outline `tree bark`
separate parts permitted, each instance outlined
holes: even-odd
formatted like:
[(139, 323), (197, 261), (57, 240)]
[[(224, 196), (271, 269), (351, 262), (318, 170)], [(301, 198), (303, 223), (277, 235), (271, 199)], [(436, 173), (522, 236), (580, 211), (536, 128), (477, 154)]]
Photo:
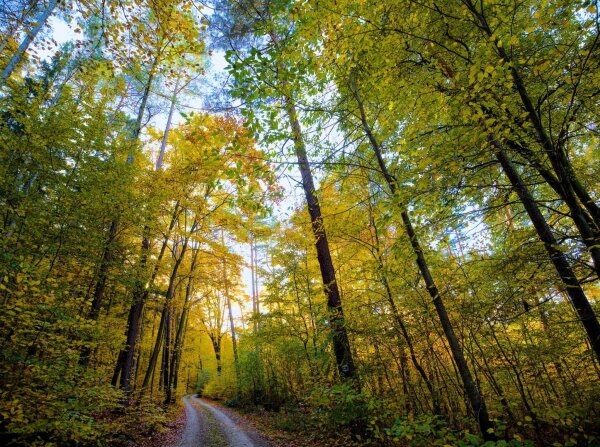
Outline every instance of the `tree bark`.
[(209, 337), (211, 340), (212, 345), (214, 350), (215, 357), (217, 365), (217, 373), (218, 377), (220, 377), (222, 372), (221, 355), (221, 335), (219, 334), (213, 335), (209, 333)]
[[(228, 309), (228, 314), (231, 334), (232, 340), (232, 344), (234, 359), (234, 366), (236, 378), (236, 386), (239, 386), (240, 378), (240, 374), (238, 360), (238, 356), (236, 336), (235, 328), (232, 310), (231, 298), (229, 294), (229, 285), (227, 271), (226, 257), (224, 254), (222, 265), (223, 263), (223, 272), (224, 290), (226, 302)], [(225, 249), (224, 233), (222, 228), (221, 232), (222, 244)]]
[[(450, 320), (444, 303), (429, 268), (418, 238), (414, 229), (408, 212), (404, 206), (400, 203), (400, 212), (402, 221), (413, 251), (419, 271), (433, 302), (434, 306), (462, 381), (465, 393), (476, 418), (481, 434), (485, 440), (494, 440), (493, 426), (489, 418), (486, 405), (472, 375), (460, 343), (455, 333), (454, 328)], [(382, 155), (380, 146), (371, 130), (367, 120), (363, 105), (355, 85), (351, 80), (351, 87), (357, 103), (362, 127), (370, 143), (380, 169), (393, 197), (398, 197), (397, 181), (388, 170)]]
[(302, 184), (308, 210), (310, 216), (320, 269), (326, 296), (329, 313), (329, 321), (331, 328), (334, 352), (339, 373), (342, 378), (349, 379), (356, 379), (356, 371), (345, 324), (342, 304), (336, 278), (319, 202), (309, 164), (300, 124), (295, 107), (290, 98), (286, 98), (286, 109), (294, 143), (295, 150), (302, 179)]
[[(198, 250), (194, 250), (191, 263), (188, 281), (186, 287), (183, 307), (181, 316), (177, 330), (174, 345), (173, 353), (170, 370), (171, 374), (169, 378), (170, 389), (176, 392), (177, 386), (177, 381), (178, 373), (183, 346), (185, 329), (187, 325), (189, 309), (189, 302), (192, 294), (193, 284), (193, 278), (192, 276), (195, 270)], [(174, 398), (171, 391), (168, 403), (174, 402)]]
[(563, 252), (558, 248), (558, 244), (549, 226), (524, 182), (512, 162), (507, 156), (499, 142), (492, 140), (496, 150), (496, 156), (531, 220), (537, 233), (545, 248), (564, 286), (571, 303), (585, 329), (593, 350), (600, 360), (600, 325), (592, 307)]
[(18, 48), (17, 51), (12, 57), (8, 64), (3, 70), (0, 76), (3, 82), (6, 82), (12, 74), (21, 59), (39, 32), (44, 26), (49, 17), (52, 13), (58, 2), (58, 0), (50, 0), (46, 8), (40, 12), (35, 21), (36, 25), (31, 30), (27, 32), (22, 42)]
[[(539, 143), (547, 156), (559, 182), (559, 187), (562, 192), (561, 196), (569, 208), (571, 216), (581, 235), (584, 243), (588, 249), (593, 260), (596, 273), (600, 278), (600, 237), (590, 226), (586, 219), (585, 214), (578, 199), (578, 195), (583, 198), (582, 202), (587, 205), (593, 217), (598, 215), (598, 208), (578, 179), (567, 157), (563, 146), (552, 141), (545, 128), (541, 118), (533, 103), (517, 64), (502, 46), (498, 45), (496, 38), (494, 40), (496, 51), (499, 57), (506, 63), (510, 63), (511, 76), (529, 120), (536, 134)], [(478, 11), (471, 0), (463, 0), (476, 21), (479, 28), (491, 39), (494, 34), (482, 12)], [(595, 227), (600, 229), (600, 222), (596, 221)]]

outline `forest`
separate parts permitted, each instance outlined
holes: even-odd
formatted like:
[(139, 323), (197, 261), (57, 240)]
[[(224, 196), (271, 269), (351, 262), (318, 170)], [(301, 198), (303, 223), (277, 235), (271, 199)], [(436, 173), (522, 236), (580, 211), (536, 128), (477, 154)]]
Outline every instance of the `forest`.
[[(3, 0), (0, 4), (0, 440), (2, 446), (223, 446), (560, 447), (600, 445), (600, 11), (597, 0)], [(248, 435), (234, 433), (234, 423), (249, 427)]]

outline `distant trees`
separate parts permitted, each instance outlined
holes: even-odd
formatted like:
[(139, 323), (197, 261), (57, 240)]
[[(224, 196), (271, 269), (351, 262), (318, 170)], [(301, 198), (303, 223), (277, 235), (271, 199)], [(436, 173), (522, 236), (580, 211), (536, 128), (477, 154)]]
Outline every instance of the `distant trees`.
[[(100, 33), (93, 30), (94, 8), (81, 44), (66, 43), (52, 59), (39, 66), (22, 51), (0, 98), (2, 177), (0, 196), (2, 219), (0, 274), (0, 330), (3, 340), (0, 364), (3, 385), (0, 430), (2, 439), (24, 445), (51, 443), (94, 443), (103, 437), (108, 444), (135, 432), (130, 423), (151, 431), (161, 420), (152, 401), (171, 403), (186, 389), (195, 385), (189, 381), (191, 347), (201, 326), (192, 318), (190, 337), (190, 312), (196, 312), (209, 277), (206, 256), (224, 256), (220, 239), (212, 234), (216, 226), (235, 237), (237, 223), (247, 215), (262, 215), (275, 189), (270, 169), (249, 133), (234, 116), (189, 115), (183, 123), (174, 125), (176, 95), (197, 76), (203, 48), (200, 32), (204, 26), (189, 2), (129, 3), (121, 14), (109, 7), (105, 12), (106, 26)], [(168, 125), (164, 131), (147, 129), (151, 108), (164, 85), (173, 92)], [(125, 410), (132, 418), (120, 421), (110, 414), (123, 405), (143, 400), (145, 405)], [(240, 271), (232, 266), (229, 270), (232, 285)], [(83, 49), (90, 41), (96, 46), (92, 54)], [(151, 160), (152, 150), (158, 146), (157, 162)], [(182, 368), (187, 376), (185, 381), (179, 380)], [(220, 293), (221, 282), (211, 286)]]

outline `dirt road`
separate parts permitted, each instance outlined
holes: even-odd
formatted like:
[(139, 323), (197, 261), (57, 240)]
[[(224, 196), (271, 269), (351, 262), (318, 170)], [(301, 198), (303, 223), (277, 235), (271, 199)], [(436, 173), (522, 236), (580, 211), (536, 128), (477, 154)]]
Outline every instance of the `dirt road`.
[(183, 398), (186, 415), (186, 426), (178, 447), (270, 447), (270, 444), (257, 433), (249, 429), (244, 429), (235, 422), (222, 410), (215, 405), (191, 395)]

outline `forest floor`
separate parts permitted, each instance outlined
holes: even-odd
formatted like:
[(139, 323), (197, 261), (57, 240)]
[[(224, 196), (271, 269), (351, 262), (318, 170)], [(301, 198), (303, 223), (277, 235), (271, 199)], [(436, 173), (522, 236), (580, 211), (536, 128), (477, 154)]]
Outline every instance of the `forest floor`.
[[(201, 399), (189, 394), (182, 399), (183, 406), (175, 420), (168, 424), (166, 431), (137, 445), (137, 447), (293, 447), (306, 446), (308, 440), (305, 433), (292, 433), (273, 428), (273, 415), (267, 413), (263, 415), (259, 413), (242, 413), (224, 406), (217, 402), (206, 399)], [(315, 447), (322, 445), (329, 445), (312, 440), (309, 444)]]

